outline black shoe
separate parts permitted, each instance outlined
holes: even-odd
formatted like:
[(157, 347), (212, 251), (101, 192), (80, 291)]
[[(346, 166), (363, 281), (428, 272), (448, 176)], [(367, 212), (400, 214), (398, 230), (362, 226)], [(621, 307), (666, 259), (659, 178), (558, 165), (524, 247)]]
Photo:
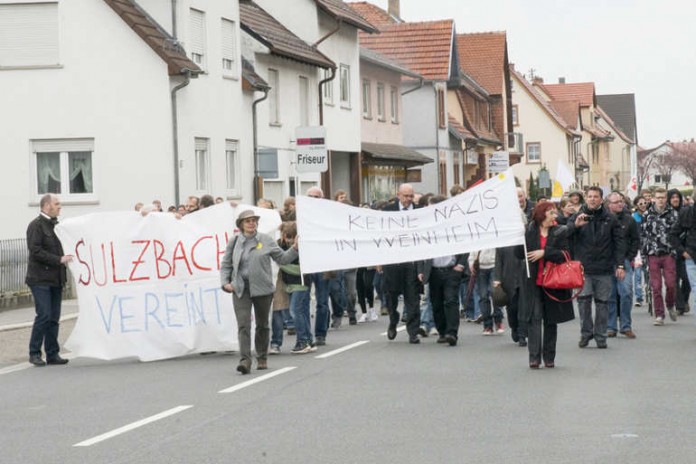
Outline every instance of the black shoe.
[(46, 364), (51, 365), (64, 365), (66, 364), (70, 361), (59, 356), (59, 355), (55, 355), (57, 356), (51, 358), (47, 358)]
[(390, 325), (387, 331), (387, 336), (389, 340), (393, 340), (395, 339), (397, 334), (396, 328), (397, 327)]
[(45, 366), (46, 362), (42, 359), (40, 355), (31, 355), (29, 359), (29, 362), (35, 366), (40, 367)]
[(514, 343), (518, 343), (520, 338), (518, 334), (517, 330), (513, 329), (511, 331), (511, 337)]
[(419, 344), (421, 343), (420, 340), (417, 335), (414, 335), (409, 337), (409, 343), (412, 344)]
[(236, 369), (239, 372), (243, 375), (248, 374), (250, 373), (251, 367), (251, 361), (247, 359), (242, 359)]
[(427, 332), (425, 327), (424, 326), (420, 326), (418, 329), (418, 335), (422, 336), (423, 337), (428, 337), (428, 332)]
[(457, 343), (457, 337), (456, 337), (453, 335), (449, 334), (445, 336), (446, 341), (449, 345), (450, 346), (455, 346)]
[(437, 343), (441, 344), (448, 343), (446, 336), (442, 335), (438, 337)]
[(579, 341), (578, 345), (580, 348), (584, 348), (588, 346), (589, 342), (593, 337), (591, 336), (589, 337), (581, 337), (580, 341)]
[(611, 330), (607, 332), (607, 337), (610, 338), (616, 338), (617, 334), (615, 331), (611, 331)]
[(357, 325), (357, 319), (354, 317), (350, 317), (349, 320), (349, 325)]
[(525, 337), (520, 337), (518, 343), (519, 346), (522, 347), (526, 347), (528, 343)]
[(606, 341), (602, 340), (597, 340), (596, 343), (598, 349), (606, 349), (608, 346)]

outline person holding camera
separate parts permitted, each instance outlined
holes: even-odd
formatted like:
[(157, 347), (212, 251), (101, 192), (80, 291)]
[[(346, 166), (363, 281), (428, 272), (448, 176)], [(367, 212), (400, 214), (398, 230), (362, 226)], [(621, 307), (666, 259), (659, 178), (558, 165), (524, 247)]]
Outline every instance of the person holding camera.
[[(617, 218), (604, 207), (602, 202), (603, 192), (599, 186), (590, 186), (587, 191), (584, 204), (578, 213), (569, 219), (567, 229), (569, 239), (573, 239), (575, 258), (583, 264), (585, 275), (585, 284), (578, 298), (579, 313), (581, 321), (581, 336), (578, 346), (583, 349), (588, 346), (590, 340), (594, 339), (598, 348), (603, 349), (607, 348), (608, 303), (612, 293), (614, 275), (620, 282), (625, 276), (626, 242)], [(592, 301), (594, 297), (595, 315), (593, 322), (592, 315)]]

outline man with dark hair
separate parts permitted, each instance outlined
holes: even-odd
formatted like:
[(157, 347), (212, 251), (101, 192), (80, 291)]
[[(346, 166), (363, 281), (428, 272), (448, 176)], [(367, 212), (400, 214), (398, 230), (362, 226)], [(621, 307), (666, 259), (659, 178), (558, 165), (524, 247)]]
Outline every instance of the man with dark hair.
[[(59, 198), (53, 194), (45, 194), (40, 201), (40, 215), (29, 224), (26, 235), (29, 252), (26, 283), (30, 288), (34, 299), (36, 315), (32, 329), (29, 347), (29, 362), (36, 366), (67, 364), (68, 360), (60, 357), (58, 337), (63, 287), (66, 281), (66, 263), (72, 262), (72, 255), (65, 255), (61, 244), (54, 231), (61, 209)], [(42, 358), (42, 344), (46, 355), (46, 362)]]
[(196, 196), (189, 196), (185, 207), (186, 211), (186, 214), (189, 214), (199, 210), (199, 206), (200, 202), (199, 198)]
[[(678, 213), (667, 204), (667, 191), (663, 188), (656, 188), (653, 193), (653, 203), (649, 208), (641, 225), (642, 253), (644, 260), (647, 260), (650, 284), (653, 298), (653, 310), (655, 318), (653, 325), (660, 326), (664, 325), (665, 305), (672, 321), (677, 321), (677, 313), (675, 308), (676, 286), (676, 251), (669, 241), (669, 234), (672, 227), (678, 220)], [(664, 301), (662, 294), (663, 273), (666, 290)]]
[[(574, 240), (574, 257), (581, 262), (585, 271), (585, 284), (578, 298), (579, 313), (581, 321), (581, 336), (578, 346), (583, 349), (588, 346), (590, 340), (594, 338), (598, 348), (602, 349), (607, 348), (608, 303), (612, 290), (612, 276), (623, 281), (625, 274), (626, 245), (618, 220), (603, 207), (602, 200), (603, 193), (600, 187), (592, 186), (587, 189), (585, 197), (586, 202), (581, 208), (579, 212), (568, 220), (567, 230), (568, 236)], [(592, 301), (594, 297), (595, 317), (593, 323), (592, 314)]]
[[(690, 311), (689, 298), (690, 298), (691, 288), (686, 270), (684, 257), (680, 253), (676, 253), (676, 270), (677, 274), (676, 291), (676, 310), (680, 316)], [(669, 206), (678, 214), (684, 206), (684, 200), (681, 192), (677, 189), (670, 189), (667, 193)]]
[(212, 195), (206, 194), (200, 197), (200, 209), (203, 209), (214, 205), (215, 201)]

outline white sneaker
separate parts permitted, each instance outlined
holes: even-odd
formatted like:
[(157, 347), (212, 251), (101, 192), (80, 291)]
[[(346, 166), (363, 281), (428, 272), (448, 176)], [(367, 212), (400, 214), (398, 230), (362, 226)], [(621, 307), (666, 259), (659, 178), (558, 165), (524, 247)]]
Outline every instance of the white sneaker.
[(368, 316), (368, 322), (375, 322), (379, 320), (379, 315), (378, 315), (376, 310), (374, 309), (369, 309)]
[(673, 321), (677, 321), (677, 312), (675, 308), (673, 307), (669, 307), (668, 310), (669, 315), (671, 320)]
[(268, 353), (270, 355), (275, 355), (280, 354), (280, 347), (276, 345), (271, 344)]
[(664, 318), (662, 317), (656, 317), (653, 323), (653, 325), (658, 326), (663, 326), (664, 324)]
[(357, 321), (357, 323), (364, 323), (368, 322), (368, 318), (366, 313), (363, 313)]
[(435, 336), (439, 335), (439, 333), (435, 327), (432, 327), (429, 332), (430, 337), (431, 336)]

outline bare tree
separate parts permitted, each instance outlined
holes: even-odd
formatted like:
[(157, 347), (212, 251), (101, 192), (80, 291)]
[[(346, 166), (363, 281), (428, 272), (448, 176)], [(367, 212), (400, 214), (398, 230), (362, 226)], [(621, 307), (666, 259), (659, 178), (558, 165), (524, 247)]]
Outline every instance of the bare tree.
[(689, 178), (692, 186), (696, 184), (696, 143), (693, 139), (689, 142), (671, 143), (673, 161), (678, 171), (682, 172), (685, 176)]
[(657, 157), (654, 152), (649, 150), (638, 152), (637, 161), (637, 191), (640, 192), (642, 191), (644, 183), (649, 181), (650, 172), (651, 168), (657, 161)]
[(661, 176), (661, 180), (665, 185), (665, 189), (669, 188), (673, 173), (680, 171), (677, 157), (675, 157), (673, 152), (671, 153), (663, 153), (656, 156), (656, 160), (654, 164), (657, 174)]

